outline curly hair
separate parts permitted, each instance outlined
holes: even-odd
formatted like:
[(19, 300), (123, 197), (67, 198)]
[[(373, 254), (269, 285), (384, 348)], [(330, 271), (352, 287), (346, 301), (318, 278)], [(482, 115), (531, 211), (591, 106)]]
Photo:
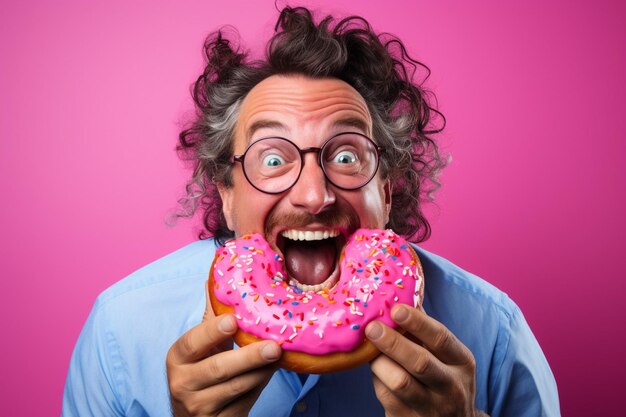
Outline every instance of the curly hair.
[[(441, 131), (445, 125), (445, 117), (430, 103), (435, 97), (421, 86), (431, 73), (426, 66), (409, 56), (402, 42), (394, 36), (387, 33), (376, 34), (364, 18), (352, 15), (337, 21), (329, 15), (317, 23), (309, 9), (285, 7), (280, 13), (273, 36), (268, 42), (265, 59), (253, 61), (234, 41), (227, 38), (224, 28), (209, 35), (204, 44), (206, 67), (193, 86), (192, 94), (196, 107), (195, 118), (189, 127), (180, 133), (177, 149), (181, 158), (193, 164), (193, 174), (186, 186), (186, 196), (179, 200), (181, 206), (176, 217), (192, 217), (198, 209), (202, 210), (204, 230), (200, 232), (199, 239), (213, 237), (222, 242), (234, 234), (226, 226), (217, 185), (232, 186), (230, 157), (232, 153), (234, 131), (243, 99), (252, 88), (267, 77), (278, 74), (298, 74), (316, 78), (330, 77), (343, 80), (357, 90), (365, 99), (372, 117), (374, 141), (387, 149), (380, 159), (381, 176), (392, 181), (392, 206), (388, 226), (414, 243), (426, 240), (430, 234), (430, 226), (422, 211), (422, 202), (433, 199), (433, 192), (440, 187), (438, 175), (445, 164), (432, 135)], [(412, 82), (418, 69), (426, 74), (420, 83)]]

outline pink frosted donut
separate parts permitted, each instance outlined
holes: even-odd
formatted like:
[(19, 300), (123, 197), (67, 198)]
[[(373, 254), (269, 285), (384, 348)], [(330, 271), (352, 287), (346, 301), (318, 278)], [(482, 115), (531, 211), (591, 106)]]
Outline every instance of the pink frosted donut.
[(369, 321), (378, 320), (393, 328), (397, 327), (390, 316), (391, 307), (398, 303), (417, 306), (422, 302), (424, 279), (419, 259), (410, 245), (391, 230), (359, 229), (352, 234), (344, 248), (340, 261), (340, 278), (336, 285), (316, 292), (300, 290), (288, 277), (282, 258), (274, 251), (260, 234), (247, 235), (228, 242), (216, 252), (209, 279), (209, 290), (212, 308), (216, 314), (233, 313), (240, 328), (234, 338), (239, 346), (263, 339), (276, 341), (284, 351), (279, 366), (303, 373), (317, 373), (332, 372), (351, 368), (373, 359), (379, 352), (365, 337), (364, 330)]

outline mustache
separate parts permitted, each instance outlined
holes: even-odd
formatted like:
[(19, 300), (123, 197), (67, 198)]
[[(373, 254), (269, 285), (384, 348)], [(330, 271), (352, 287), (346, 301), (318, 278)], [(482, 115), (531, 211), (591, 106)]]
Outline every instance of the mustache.
[(287, 213), (271, 212), (268, 217), (265, 228), (265, 236), (270, 236), (270, 234), (277, 226), (287, 226), (290, 228), (299, 228), (304, 227), (312, 223), (318, 223), (330, 228), (343, 228), (352, 231), (358, 228), (359, 223), (358, 218), (354, 212), (332, 208), (318, 214), (302, 213), (293, 212)]

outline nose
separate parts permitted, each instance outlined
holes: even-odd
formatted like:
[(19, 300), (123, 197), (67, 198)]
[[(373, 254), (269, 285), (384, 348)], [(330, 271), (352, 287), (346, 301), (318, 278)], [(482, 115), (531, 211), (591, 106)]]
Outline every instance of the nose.
[(334, 192), (327, 181), (323, 171), (317, 160), (317, 153), (312, 152), (304, 154), (302, 171), (298, 180), (289, 191), (289, 199), (292, 205), (299, 208), (304, 209), (311, 214), (317, 214), (323, 211), (327, 207), (335, 203), (336, 198)]

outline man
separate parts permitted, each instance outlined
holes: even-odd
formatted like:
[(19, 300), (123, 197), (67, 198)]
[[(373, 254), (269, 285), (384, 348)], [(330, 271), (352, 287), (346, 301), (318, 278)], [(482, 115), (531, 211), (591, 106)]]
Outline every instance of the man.
[[(187, 214), (202, 206), (206, 231), (217, 239), (201, 240), (148, 266), (105, 291), (98, 299), (74, 351), (64, 397), (64, 415), (192, 416), (375, 415), (398, 416), (559, 415), (556, 385), (543, 355), (518, 308), (497, 289), (435, 255), (416, 248), (424, 266), (426, 289), (423, 310), (397, 304), (392, 311), (393, 320), (406, 331), (404, 335), (376, 321), (366, 327), (366, 336), (383, 352), (375, 360), (354, 370), (326, 375), (298, 375), (275, 366), (282, 352), (277, 343), (265, 341), (234, 349), (231, 338), (238, 326), (231, 315), (215, 317), (202, 290), (216, 246), (229, 237), (262, 231), (270, 244), (283, 253), (290, 276), (304, 285), (322, 284), (336, 267), (337, 251), (335, 241), (296, 242), (281, 236), (284, 231), (318, 231), (389, 227), (417, 241), (426, 237), (429, 229), (421, 211), (420, 198), (437, 186), (436, 175), (443, 164), (428, 130), (432, 113), (421, 88), (410, 81), (410, 69), (420, 65), (407, 55), (400, 41), (390, 37), (382, 41), (361, 18), (347, 18), (335, 24), (329, 17), (316, 24), (308, 10), (285, 8), (280, 14), (276, 34), (269, 43), (267, 61), (250, 63), (219, 33), (208, 38), (206, 46), (207, 66), (193, 89), (199, 115), (193, 126), (181, 133), (181, 153), (195, 162), (194, 176), (188, 185)], [(337, 164), (373, 161), (349, 176), (337, 174)], [(267, 175), (265, 168), (286, 166), (280, 175)]]

